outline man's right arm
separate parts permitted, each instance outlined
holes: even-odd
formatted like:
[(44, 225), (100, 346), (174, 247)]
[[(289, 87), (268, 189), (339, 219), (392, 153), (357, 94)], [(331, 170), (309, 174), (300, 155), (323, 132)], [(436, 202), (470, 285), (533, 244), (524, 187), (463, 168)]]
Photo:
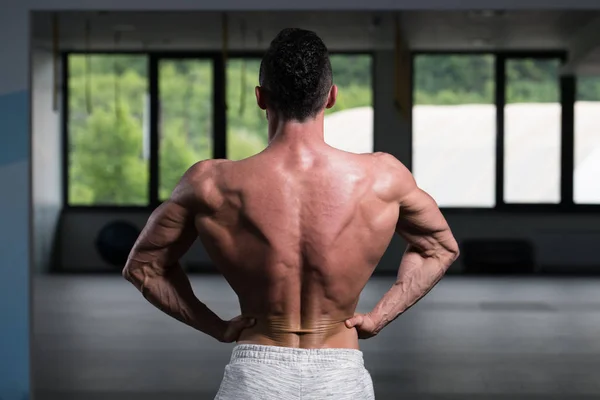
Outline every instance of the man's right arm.
[(399, 188), (397, 200), (400, 207), (399, 218), (397, 222), (396, 232), (406, 240), (408, 245), (401, 262), (395, 283), (369, 314), (374, 323), (374, 335), (424, 297), (441, 279), (446, 271), (459, 255), (459, 248), (446, 221), (433, 198), (417, 187), (415, 180), (409, 170), (394, 159), (392, 169), (395, 176), (391, 181), (396, 182)]

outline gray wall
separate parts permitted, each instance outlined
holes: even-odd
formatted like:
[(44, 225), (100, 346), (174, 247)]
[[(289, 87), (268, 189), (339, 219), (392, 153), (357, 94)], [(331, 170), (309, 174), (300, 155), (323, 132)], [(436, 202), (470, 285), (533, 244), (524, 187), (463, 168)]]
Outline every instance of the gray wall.
[[(531, 241), (535, 246), (538, 263), (547, 271), (563, 271), (582, 272), (594, 269), (600, 271), (600, 262), (594, 250), (594, 245), (600, 242), (600, 215), (588, 214), (566, 215), (544, 214), (502, 213), (491, 210), (481, 210), (470, 213), (446, 211), (446, 216), (459, 242), (471, 239), (484, 238), (522, 238)], [(402, 118), (394, 103), (393, 75), (394, 67), (394, 54), (390, 51), (384, 50), (375, 53), (374, 67), (375, 103), (375, 150), (390, 152), (409, 166), (411, 162), (411, 136), (410, 124)], [(96, 255), (93, 242), (98, 231), (107, 222), (114, 219), (127, 219), (141, 228), (149, 214), (137, 213), (130, 214), (75, 211), (69, 211), (64, 218), (61, 235), (64, 239), (61, 245), (61, 265), (66, 269), (96, 269), (100, 267), (110, 269)], [(379, 270), (395, 271), (398, 267), (405, 246), (400, 239), (395, 238), (380, 263)], [(201, 245), (197, 243), (182, 262), (193, 264), (206, 264), (210, 262)], [(453, 271), (459, 271), (462, 267), (460, 260), (453, 267)]]
[[(94, 272), (99, 270), (114, 271), (115, 267), (105, 263), (98, 254), (95, 245), (96, 238), (101, 229), (108, 223), (116, 220), (129, 222), (141, 230), (144, 226), (149, 216), (149, 212), (139, 211), (133, 212), (105, 211), (68, 210), (63, 214), (59, 234), (61, 238), (59, 246), (60, 268), (66, 271), (90, 271)], [(210, 266), (210, 260), (203, 247), (198, 240), (182, 260), (184, 266), (194, 266), (203, 267)]]
[(56, 235), (56, 230), (62, 206), (62, 182), (61, 178), (62, 158), (60, 127), (60, 112), (53, 110), (53, 56), (50, 51), (42, 49), (33, 49), (31, 58), (32, 70), (32, 139), (33, 191), (33, 228), (34, 262), (35, 270), (39, 272), (49, 270), (51, 264)]

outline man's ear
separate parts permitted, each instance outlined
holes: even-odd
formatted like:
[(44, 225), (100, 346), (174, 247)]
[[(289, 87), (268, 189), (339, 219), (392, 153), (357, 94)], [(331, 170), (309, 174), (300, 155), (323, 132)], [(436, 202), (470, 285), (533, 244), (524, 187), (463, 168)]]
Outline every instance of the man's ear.
[(263, 110), (266, 110), (267, 108), (264, 90), (259, 86), (255, 86), (255, 93), (258, 107)]
[(337, 99), (338, 89), (336, 85), (333, 85), (330, 90), (329, 93), (326, 105), (327, 110), (328, 109), (332, 108), (335, 104)]

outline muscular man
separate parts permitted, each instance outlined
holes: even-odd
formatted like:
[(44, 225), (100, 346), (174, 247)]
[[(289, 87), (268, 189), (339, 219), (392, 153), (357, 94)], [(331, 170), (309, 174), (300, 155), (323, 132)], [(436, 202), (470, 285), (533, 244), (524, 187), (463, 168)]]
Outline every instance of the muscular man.
[[(333, 106), (337, 96), (326, 46), (313, 32), (287, 28), (274, 39), (262, 61), (256, 96), (259, 107), (267, 111), (269, 144), (263, 152), (241, 161), (209, 160), (197, 163), (186, 172), (170, 198), (153, 213), (131, 253), (123, 273), (151, 303), (169, 315), (225, 343), (237, 342), (216, 399), (261, 399), (374, 399), (373, 386), (359, 349), (359, 340), (373, 337), (426, 294), (439, 281), (458, 254), (457, 243), (433, 199), (418, 188), (409, 171), (390, 154), (351, 154), (333, 148), (324, 143), (324, 110)], [(197, 299), (178, 261), (198, 237), (238, 297), (242, 315), (227, 322), (221, 319)], [(368, 314), (354, 315), (359, 296), (396, 231), (409, 243), (392, 287)]]

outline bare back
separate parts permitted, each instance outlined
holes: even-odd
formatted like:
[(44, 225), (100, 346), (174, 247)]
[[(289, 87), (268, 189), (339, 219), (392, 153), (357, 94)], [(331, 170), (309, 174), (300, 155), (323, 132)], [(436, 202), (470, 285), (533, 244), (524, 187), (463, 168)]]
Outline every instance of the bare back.
[(316, 149), (269, 148), (255, 157), (236, 162), (218, 162), (203, 179), (201, 192), (211, 212), (197, 216), (196, 224), (202, 243), (239, 298), (242, 314), (255, 317), (258, 324), (243, 333), (238, 342), (298, 347), (358, 347), (357, 331), (344, 327), (344, 321), (353, 315), (361, 292), (393, 236), (399, 212), (398, 202), (389, 188), (391, 177), (379, 155), (358, 155), (342, 152), (324, 145)]

